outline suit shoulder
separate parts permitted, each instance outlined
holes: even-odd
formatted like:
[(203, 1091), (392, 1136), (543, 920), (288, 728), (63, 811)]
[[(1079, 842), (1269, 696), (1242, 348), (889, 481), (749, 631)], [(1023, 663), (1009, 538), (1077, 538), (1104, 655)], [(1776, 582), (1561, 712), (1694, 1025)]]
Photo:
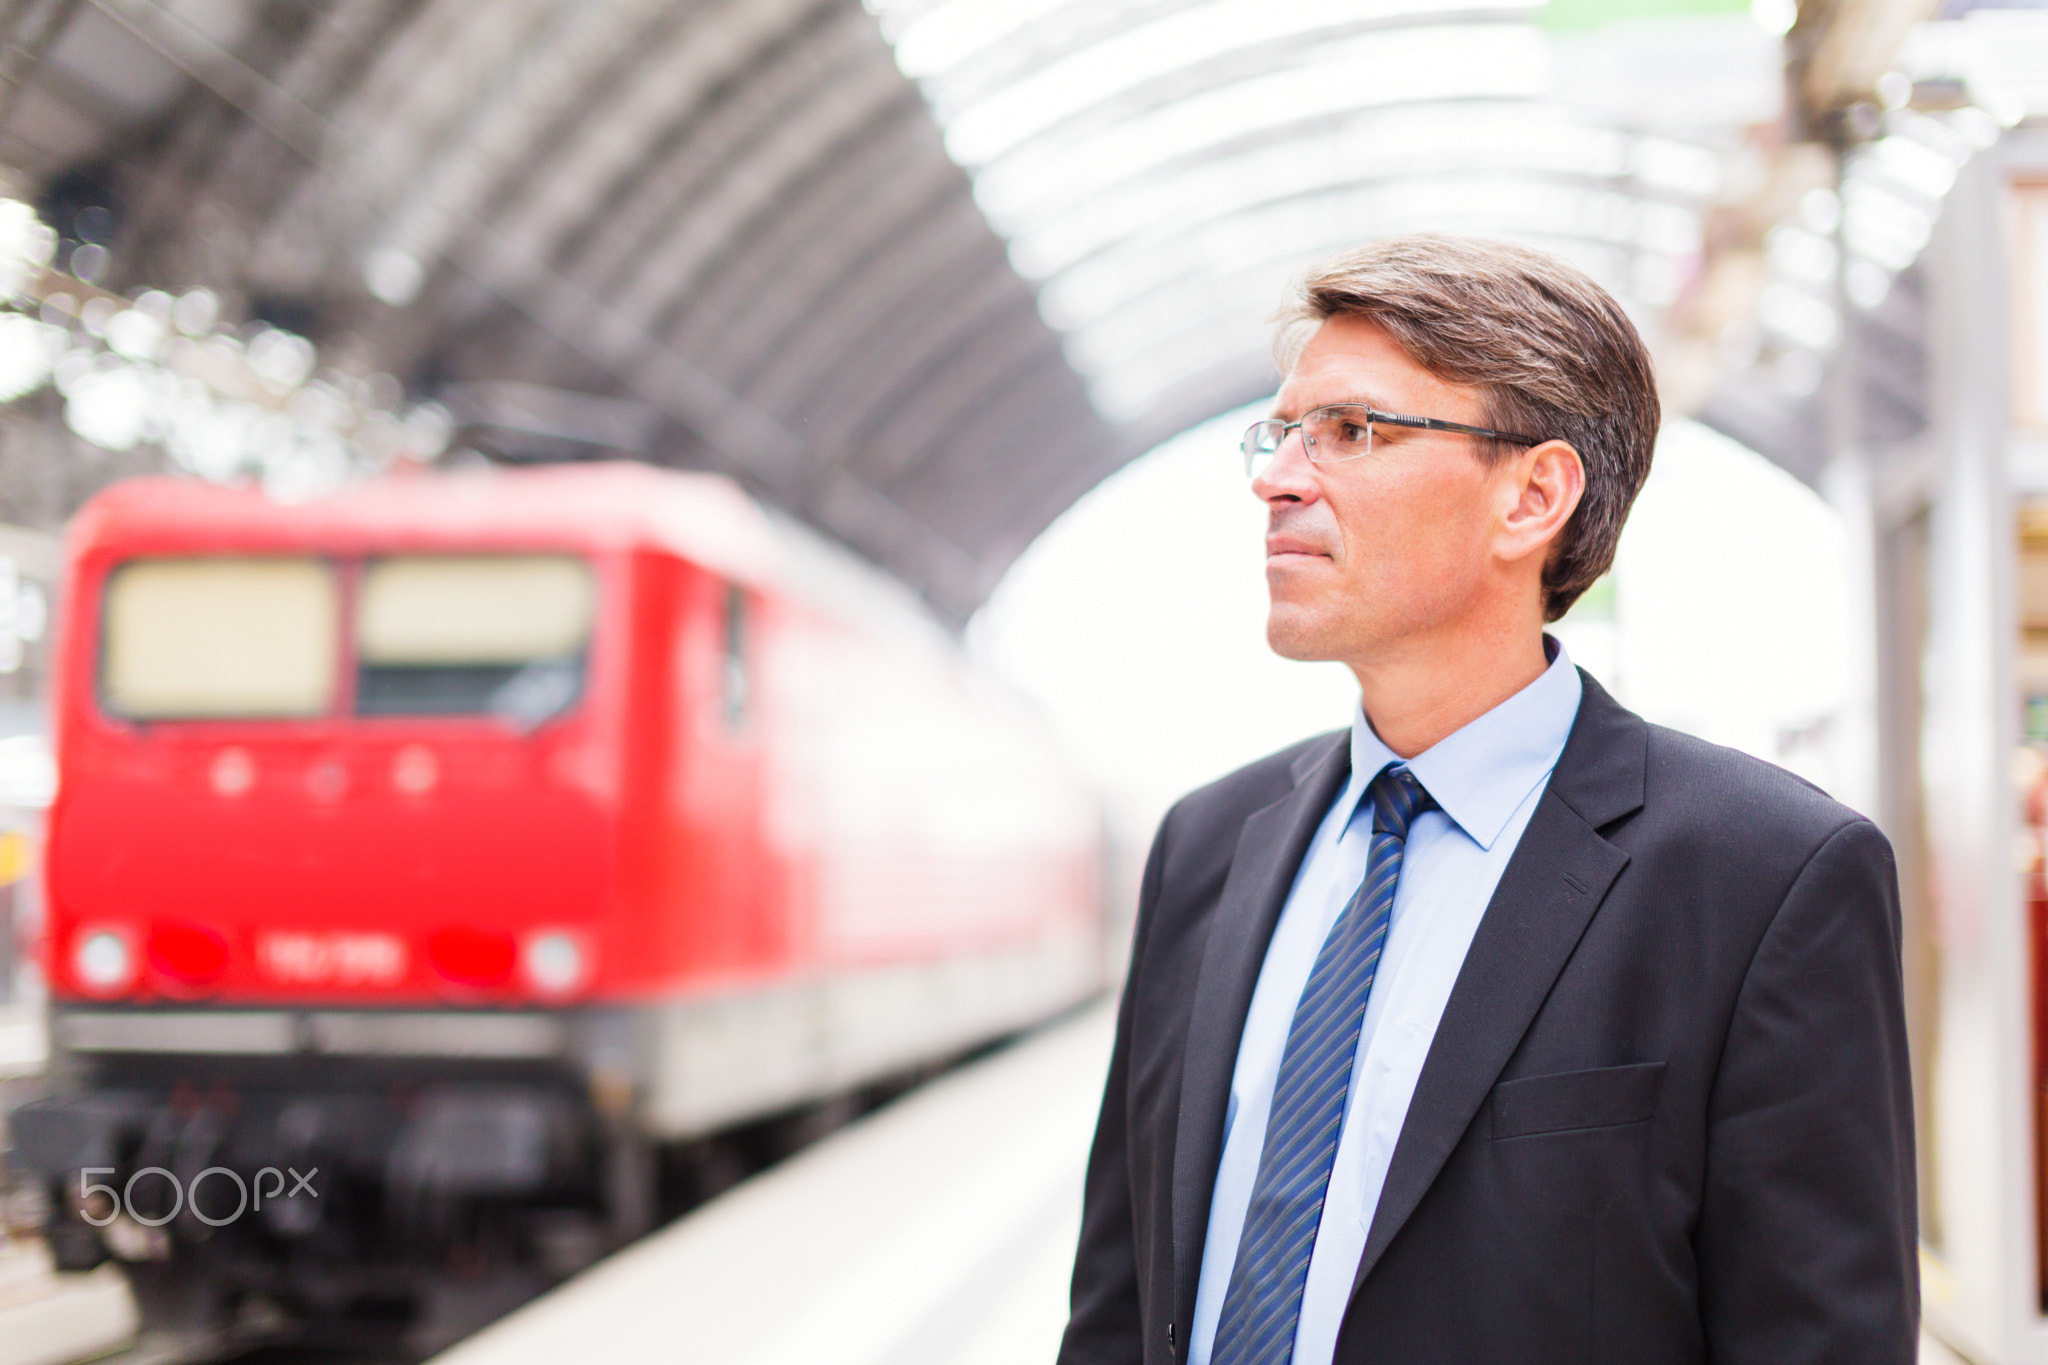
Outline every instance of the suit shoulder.
[(1178, 908), (1167, 918), (1178, 922), (1213, 905), (1227, 877), (1248, 820), (1258, 811), (1286, 799), (1320, 769), (1325, 777), (1336, 777), (1329, 764), (1345, 749), (1345, 731), (1310, 738), (1252, 762), (1182, 797), (1164, 817), (1147, 860), (1146, 889), (1141, 895), (1141, 936), (1148, 906), (1167, 905)]
[(1738, 827), (1811, 849), (1845, 827), (1865, 819), (1804, 778), (1754, 756), (1655, 724), (1648, 726), (1645, 797), (1651, 805), (1670, 804), (1691, 820), (1713, 823), (1736, 822)]

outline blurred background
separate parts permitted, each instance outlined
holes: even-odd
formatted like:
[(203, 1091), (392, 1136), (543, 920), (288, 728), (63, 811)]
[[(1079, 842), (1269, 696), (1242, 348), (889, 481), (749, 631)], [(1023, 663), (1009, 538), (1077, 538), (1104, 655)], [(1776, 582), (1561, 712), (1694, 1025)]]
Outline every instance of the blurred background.
[[(1426, 229), (1514, 238), (1574, 261), (1618, 296), (1656, 352), (1668, 422), (1614, 569), (1556, 628), (1575, 659), (1642, 714), (1784, 765), (1878, 820), (1899, 852), (1919, 1125), (1929, 1359), (2048, 1361), (2048, 69), (2048, 10), (1952, 0), (299, 0), (0, 0), (0, 1103), (10, 1114), (0, 1199), (0, 1362), (456, 1357), (992, 1361), (1049, 1358), (1112, 996), (1146, 840), (1176, 796), (1286, 742), (1348, 723), (1357, 693), (1341, 668), (1283, 663), (1263, 648), (1262, 509), (1239, 474), (1236, 435), (1277, 386), (1265, 319), (1313, 260), (1372, 236)], [(822, 1287), (809, 1317), (772, 1291), (795, 1278)], [(267, 1194), (263, 1172), (312, 1169), (318, 1186)]]

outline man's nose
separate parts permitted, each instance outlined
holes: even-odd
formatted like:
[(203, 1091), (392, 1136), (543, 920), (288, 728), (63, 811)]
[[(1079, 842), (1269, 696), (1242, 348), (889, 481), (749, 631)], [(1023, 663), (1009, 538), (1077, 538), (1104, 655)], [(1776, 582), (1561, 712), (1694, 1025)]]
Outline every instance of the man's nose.
[(1270, 504), (1278, 502), (1312, 503), (1320, 495), (1315, 466), (1309, 461), (1302, 433), (1298, 430), (1288, 433), (1265, 467), (1252, 481), (1252, 490), (1256, 496)]

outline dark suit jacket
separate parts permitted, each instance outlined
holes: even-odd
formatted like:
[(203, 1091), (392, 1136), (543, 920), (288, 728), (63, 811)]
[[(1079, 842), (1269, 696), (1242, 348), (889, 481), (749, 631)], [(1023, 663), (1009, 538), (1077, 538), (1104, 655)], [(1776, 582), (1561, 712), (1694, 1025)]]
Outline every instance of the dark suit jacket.
[[(1915, 1183), (1894, 862), (1875, 826), (1782, 770), (1640, 720), (1589, 680), (1566, 747), (1479, 927), (1424, 1065), (1358, 1269), (1335, 1359), (1365, 1365), (1736, 1365), (1911, 1365), (1918, 1315)], [(1183, 799), (1164, 820), (1148, 861), (1106, 1095), (1091, 1159), (1062, 1365), (1184, 1361), (1235, 1053), (1266, 946), (1314, 829), (1348, 775), (1348, 737), (1336, 733), (1282, 751)]]

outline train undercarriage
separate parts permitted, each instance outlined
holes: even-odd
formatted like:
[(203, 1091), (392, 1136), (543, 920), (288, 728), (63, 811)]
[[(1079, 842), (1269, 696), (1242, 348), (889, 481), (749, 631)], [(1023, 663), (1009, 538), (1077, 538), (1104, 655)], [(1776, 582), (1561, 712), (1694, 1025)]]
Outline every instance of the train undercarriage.
[(899, 1092), (930, 1068), (906, 1070), (699, 1135), (663, 1141), (646, 1137), (577, 1058), (251, 1056), (109, 1053), (74, 1062), (59, 1091), (12, 1114), (14, 1155), (45, 1187), (48, 1243), (59, 1268), (82, 1271), (111, 1260), (123, 1263), (147, 1327), (250, 1341), (348, 1345), (405, 1356), (430, 1355), (640, 1235)]

